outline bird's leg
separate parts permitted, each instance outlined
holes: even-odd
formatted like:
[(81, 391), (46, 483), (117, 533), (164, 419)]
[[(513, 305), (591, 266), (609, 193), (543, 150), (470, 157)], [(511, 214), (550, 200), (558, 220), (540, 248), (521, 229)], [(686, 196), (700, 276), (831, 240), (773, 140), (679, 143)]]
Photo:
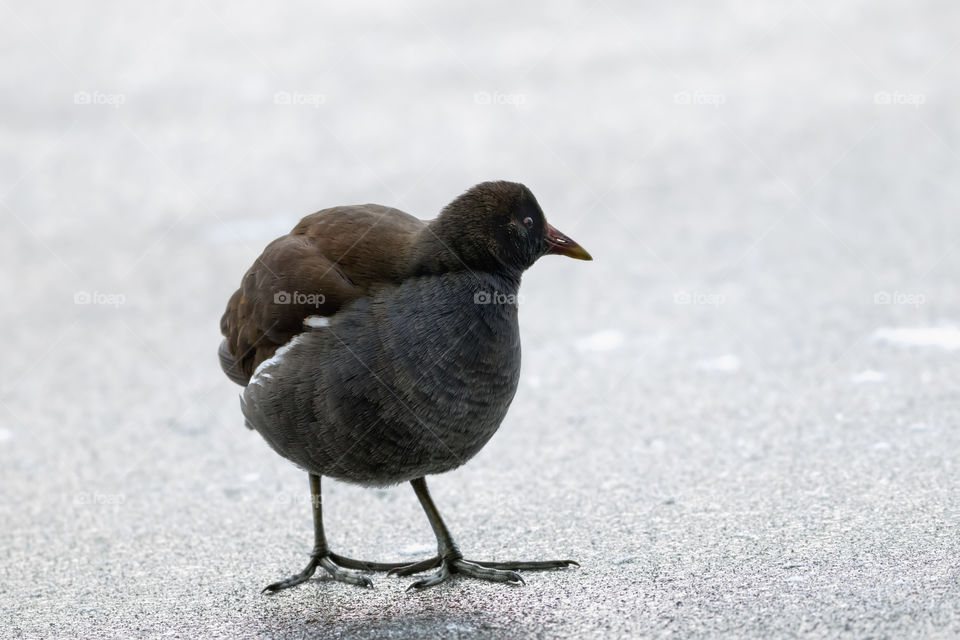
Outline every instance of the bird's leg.
[(421, 589), (437, 585), (445, 581), (455, 574), (491, 581), (518, 584), (525, 583), (516, 570), (539, 570), (561, 568), (579, 564), (571, 560), (521, 562), (477, 562), (465, 560), (431, 498), (424, 477), (410, 481), (430, 523), (438, 542), (438, 557), (403, 567), (390, 570), (391, 575), (407, 576), (439, 567), (439, 571), (430, 577), (412, 584), (408, 589)]
[(326, 541), (322, 519), (322, 506), (320, 476), (313, 474), (309, 474), (314, 522), (315, 544), (310, 561), (303, 571), (282, 581), (267, 586), (263, 592), (274, 592), (293, 587), (306, 581), (314, 574), (318, 566), (323, 568), (334, 580), (365, 587), (373, 588), (373, 583), (368, 577), (345, 571), (344, 568), (377, 571), (384, 571), (404, 566), (404, 563), (379, 563), (354, 560), (330, 552)]

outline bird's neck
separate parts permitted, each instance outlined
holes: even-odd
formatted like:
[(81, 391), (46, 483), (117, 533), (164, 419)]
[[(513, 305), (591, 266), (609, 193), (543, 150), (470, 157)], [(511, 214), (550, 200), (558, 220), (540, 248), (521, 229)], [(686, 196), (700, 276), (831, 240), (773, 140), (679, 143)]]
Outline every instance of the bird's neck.
[[(441, 217), (427, 224), (420, 232), (409, 253), (410, 267), (409, 272), (416, 276), (437, 275), (464, 272), (483, 272), (513, 282), (518, 286), (522, 276), (523, 270), (496, 260), (480, 247), (471, 247), (465, 248), (464, 243), (456, 241), (456, 231), (451, 232)], [(470, 255), (469, 251), (474, 251), (475, 255)]]
[(478, 293), (482, 298), (482, 293), (489, 293), (492, 304), (505, 304), (514, 307), (518, 306), (520, 279), (518, 274), (515, 278), (512, 274), (475, 272), (471, 275)]

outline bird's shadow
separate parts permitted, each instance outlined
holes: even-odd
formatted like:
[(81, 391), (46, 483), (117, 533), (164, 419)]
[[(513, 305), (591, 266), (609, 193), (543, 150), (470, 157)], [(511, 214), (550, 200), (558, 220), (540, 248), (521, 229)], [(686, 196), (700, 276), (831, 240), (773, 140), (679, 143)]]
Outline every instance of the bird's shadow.
[[(523, 619), (530, 611), (520, 611), (521, 605), (518, 600), (516, 615), (504, 620), (504, 611), (482, 606), (486, 597), (474, 592), (468, 599), (463, 597), (463, 586), (452, 583), (423, 592), (393, 593), (366, 602), (352, 599), (346, 608), (342, 599), (324, 602), (322, 594), (307, 608), (299, 597), (280, 602), (281, 596), (266, 596), (278, 603), (260, 621), (256, 634), (268, 637), (325, 638), (445, 638), (526, 636)], [(325, 589), (342, 587), (324, 578), (314, 578), (300, 587)], [(499, 603), (511, 594), (505, 592), (503, 596), (491, 595)], [(357, 590), (359, 596), (365, 591)]]

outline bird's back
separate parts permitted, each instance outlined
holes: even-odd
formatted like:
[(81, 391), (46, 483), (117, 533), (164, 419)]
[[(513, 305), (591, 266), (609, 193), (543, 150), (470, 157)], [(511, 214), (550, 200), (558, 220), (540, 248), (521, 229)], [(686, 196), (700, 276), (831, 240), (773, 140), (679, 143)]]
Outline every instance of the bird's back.
[(476, 454), (499, 427), (516, 391), (520, 367), (520, 346), (515, 297), (518, 284), (495, 275), (467, 272), (412, 278), (370, 297), (357, 300), (330, 319), (330, 325), (302, 333), (256, 370), (244, 394), (244, 413), (250, 426), (258, 430), (276, 451), (311, 472), (365, 485), (388, 485), (456, 468)]
[(370, 294), (381, 286), (397, 284), (411, 274), (410, 248), (424, 228), (423, 221), (396, 209), (374, 204), (331, 207), (304, 217), (290, 233), (271, 242), (246, 273), (239, 288), (230, 299), (220, 322), (224, 339), (219, 348), (221, 367), (231, 380), (246, 386), (255, 367), (302, 330), (303, 319), (310, 315), (330, 316), (352, 301)]

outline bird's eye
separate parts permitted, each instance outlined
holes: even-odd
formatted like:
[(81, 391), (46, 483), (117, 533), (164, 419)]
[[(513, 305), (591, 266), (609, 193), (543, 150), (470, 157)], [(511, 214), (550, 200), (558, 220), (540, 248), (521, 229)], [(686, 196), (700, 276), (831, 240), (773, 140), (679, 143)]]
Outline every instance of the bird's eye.
[(530, 217), (526, 217), (523, 221), (524, 226), (530, 230), (533, 226), (533, 219)]

